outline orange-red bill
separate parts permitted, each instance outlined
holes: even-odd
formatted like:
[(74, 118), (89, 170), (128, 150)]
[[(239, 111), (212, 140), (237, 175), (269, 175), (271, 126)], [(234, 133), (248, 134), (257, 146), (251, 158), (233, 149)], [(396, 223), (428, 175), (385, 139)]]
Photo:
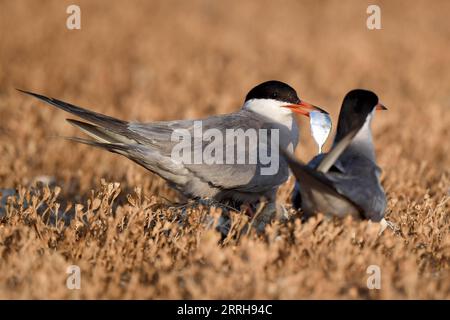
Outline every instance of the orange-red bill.
[(375, 108), (375, 109), (379, 111), (388, 110), (387, 107), (386, 108), (383, 104), (379, 103), (378, 103)]
[(309, 117), (310, 112), (316, 111), (327, 114), (329, 113), (318, 107), (304, 101), (301, 101), (301, 102), (297, 104), (291, 104), (282, 106), (291, 109), (293, 112), (301, 114), (306, 116)]

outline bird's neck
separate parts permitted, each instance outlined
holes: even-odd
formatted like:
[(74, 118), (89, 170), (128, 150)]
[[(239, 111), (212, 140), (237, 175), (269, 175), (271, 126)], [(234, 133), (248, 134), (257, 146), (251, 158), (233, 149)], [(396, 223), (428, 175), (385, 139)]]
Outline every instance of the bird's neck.
[(371, 126), (372, 116), (369, 116), (366, 120), (364, 124), (355, 136), (347, 149), (352, 154), (358, 154), (363, 156), (374, 161), (375, 161), (375, 153), (372, 135), (371, 130)]
[(281, 124), (286, 125), (290, 124), (293, 118), (292, 112), (287, 108), (282, 107), (283, 104), (287, 104), (273, 99), (253, 99), (245, 102), (242, 109), (250, 111), (255, 113), (266, 118), (272, 122), (276, 122)]
[[(262, 117), (267, 120), (268, 124), (270, 122), (272, 127), (280, 130), (280, 137), (285, 143), (288, 139), (292, 144), (294, 149), (298, 142), (298, 137), (299, 133), (297, 123), (293, 114), (289, 109), (281, 106), (283, 103), (276, 100), (268, 99), (254, 99), (248, 101), (243, 105), (242, 109), (255, 113), (258, 116)], [(284, 143), (280, 143), (282, 146)]]

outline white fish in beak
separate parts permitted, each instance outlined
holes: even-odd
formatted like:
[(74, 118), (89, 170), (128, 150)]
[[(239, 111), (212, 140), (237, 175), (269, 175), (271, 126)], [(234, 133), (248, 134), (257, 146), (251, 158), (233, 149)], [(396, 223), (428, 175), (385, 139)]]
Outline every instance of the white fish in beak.
[(318, 146), (318, 154), (322, 153), (322, 147), (326, 141), (328, 137), (332, 127), (332, 122), (329, 114), (317, 111), (313, 111), (309, 113), (310, 121), (310, 126), (312, 135), (315, 141)]

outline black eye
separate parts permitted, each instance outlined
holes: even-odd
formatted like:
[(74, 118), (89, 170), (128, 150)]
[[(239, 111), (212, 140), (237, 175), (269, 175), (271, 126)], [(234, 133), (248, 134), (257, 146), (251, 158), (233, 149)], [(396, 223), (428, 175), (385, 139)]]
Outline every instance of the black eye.
[(272, 96), (273, 98), (277, 98), (278, 96), (278, 94), (277, 93), (273, 93)]

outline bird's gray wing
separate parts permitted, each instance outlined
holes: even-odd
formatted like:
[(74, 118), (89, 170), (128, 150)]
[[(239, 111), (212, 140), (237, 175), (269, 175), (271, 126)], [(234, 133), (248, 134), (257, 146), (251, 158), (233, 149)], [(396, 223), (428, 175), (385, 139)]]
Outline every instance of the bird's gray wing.
[(306, 194), (310, 194), (311, 198), (313, 192), (320, 193), (323, 197), (323, 199), (344, 199), (348, 201), (358, 208), (353, 202), (339, 192), (332, 181), (328, 179), (328, 175), (318, 171), (303, 163), (296, 159), (293, 155), (286, 151), (282, 151), (284, 156), (287, 161), (290, 168), (297, 181), (295, 193), (293, 199), (294, 205), (298, 208), (302, 207), (303, 200), (301, 197), (300, 187)]
[(155, 138), (142, 135), (132, 130), (130, 123), (76, 106), (57, 99), (51, 98), (35, 93), (19, 90), (53, 106), (75, 115), (92, 123), (89, 123), (71, 119), (67, 119), (68, 122), (79, 128), (90, 136), (96, 140), (94, 141), (76, 138), (70, 138), (71, 140), (105, 149), (109, 151), (121, 154), (177, 185), (184, 185), (190, 178), (190, 172), (181, 164), (175, 162), (164, 154), (164, 150), (157, 147), (167, 144), (159, 143), (165, 140), (160, 137), (166, 137), (165, 133), (170, 132), (167, 123), (157, 124), (154, 126), (160, 130), (155, 130)]
[(344, 196), (361, 209), (365, 217), (374, 221), (378, 221), (383, 218), (385, 209), (387, 204), (385, 193), (382, 187), (379, 179), (381, 170), (375, 163), (369, 159), (362, 157), (356, 157), (352, 159), (347, 159), (345, 164), (347, 169), (345, 174), (330, 171), (326, 175), (327, 179), (333, 186), (338, 193)]
[[(325, 157), (326, 157), (327, 153), (323, 153), (316, 155), (314, 158), (309, 161), (307, 165), (311, 168), (317, 170), (317, 168)], [(341, 173), (345, 173), (345, 168), (344, 164), (339, 157), (334, 163), (328, 170), (329, 171), (336, 171)]]
[[(225, 142), (229, 130), (240, 131), (240, 134), (252, 131), (256, 133), (257, 143), (251, 143), (245, 138), (245, 145), (239, 145), (247, 153), (259, 154), (259, 152), (267, 152), (267, 144), (261, 143), (262, 149), (259, 148), (259, 129), (266, 129), (269, 135), (273, 128), (270, 122), (249, 111), (242, 110), (234, 113), (212, 117), (200, 120), (203, 133), (213, 130), (213, 134), (218, 132), (222, 135), (224, 144), (222, 162), (205, 163), (205, 161), (196, 164), (191, 157), (192, 162), (184, 164), (185, 168), (198, 178), (212, 186), (221, 189), (258, 193), (275, 187), (284, 182), (288, 176), (288, 169), (280, 163), (278, 172), (271, 176), (261, 175), (261, 165), (258, 158), (256, 163), (249, 163), (249, 157), (245, 158), (245, 164), (237, 163), (238, 146)], [(163, 129), (159, 123), (137, 124), (139, 123), (129, 124), (132, 131), (139, 134), (152, 137), (152, 143), (165, 149), (165, 155), (169, 157), (176, 143), (169, 138), (175, 129), (181, 129), (188, 130), (191, 135), (194, 153), (203, 153), (206, 147), (215, 141), (206, 139), (199, 144), (194, 142), (194, 120), (188, 121), (165, 122)], [(227, 158), (229, 154), (234, 154), (234, 161), (227, 164)], [(278, 145), (276, 149), (278, 153)]]
[(351, 143), (353, 139), (361, 128), (356, 128), (351, 131), (338, 142), (334, 145), (332, 149), (326, 154), (317, 167), (317, 171), (325, 173), (334, 165), (336, 161), (339, 157), (346, 149)]
[[(19, 90), (67, 112), (71, 113), (91, 123), (68, 119), (71, 124), (76, 126), (97, 141), (92, 141), (76, 138), (71, 139), (78, 142), (88, 144), (121, 154), (177, 185), (183, 185), (196, 178), (214, 187), (222, 189), (232, 189), (258, 193), (283, 183), (287, 178), (288, 174), (287, 169), (280, 163), (278, 173), (273, 176), (259, 176), (260, 165), (255, 164), (188, 164), (172, 160), (171, 153), (178, 141), (173, 141), (172, 136), (175, 130), (186, 130), (194, 137), (193, 133), (195, 121), (201, 121), (203, 125), (203, 130), (216, 129), (225, 134), (227, 129), (271, 129), (269, 122), (248, 111), (242, 110), (235, 113), (198, 120), (167, 121), (150, 123), (131, 123), (85, 109), (63, 101), (27, 91)], [(252, 144), (248, 146), (250, 151), (254, 152), (258, 145)], [(224, 150), (225, 155), (233, 151), (227, 146)], [(207, 142), (203, 141), (200, 148), (203, 148)]]
[[(374, 221), (378, 221), (383, 218), (386, 205), (386, 199), (384, 191), (379, 181), (379, 177), (381, 170), (369, 159), (360, 157), (348, 160), (346, 164), (346, 173), (342, 173), (337, 171), (331, 171), (324, 173), (317, 171), (313, 168), (298, 161), (291, 154), (285, 154), (289, 165), (301, 188), (319, 190), (324, 193), (343, 197), (357, 208), (365, 217)], [(296, 200), (301, 205), (301, 199), (299, 194), (295, 194)]]
[(290, 168), (297, 181), (302, 185), (316, 186), (317, 189), (323, 189), (329, 192), (333, 193), (337, 193), (331, 180), (329, 180), (327, 175), (323, 173), (316, 170), (310, 166), (303, 163), (295, 158), (293, 155), (286, 151), (283, 151), (283, 155), (286, 159)]

